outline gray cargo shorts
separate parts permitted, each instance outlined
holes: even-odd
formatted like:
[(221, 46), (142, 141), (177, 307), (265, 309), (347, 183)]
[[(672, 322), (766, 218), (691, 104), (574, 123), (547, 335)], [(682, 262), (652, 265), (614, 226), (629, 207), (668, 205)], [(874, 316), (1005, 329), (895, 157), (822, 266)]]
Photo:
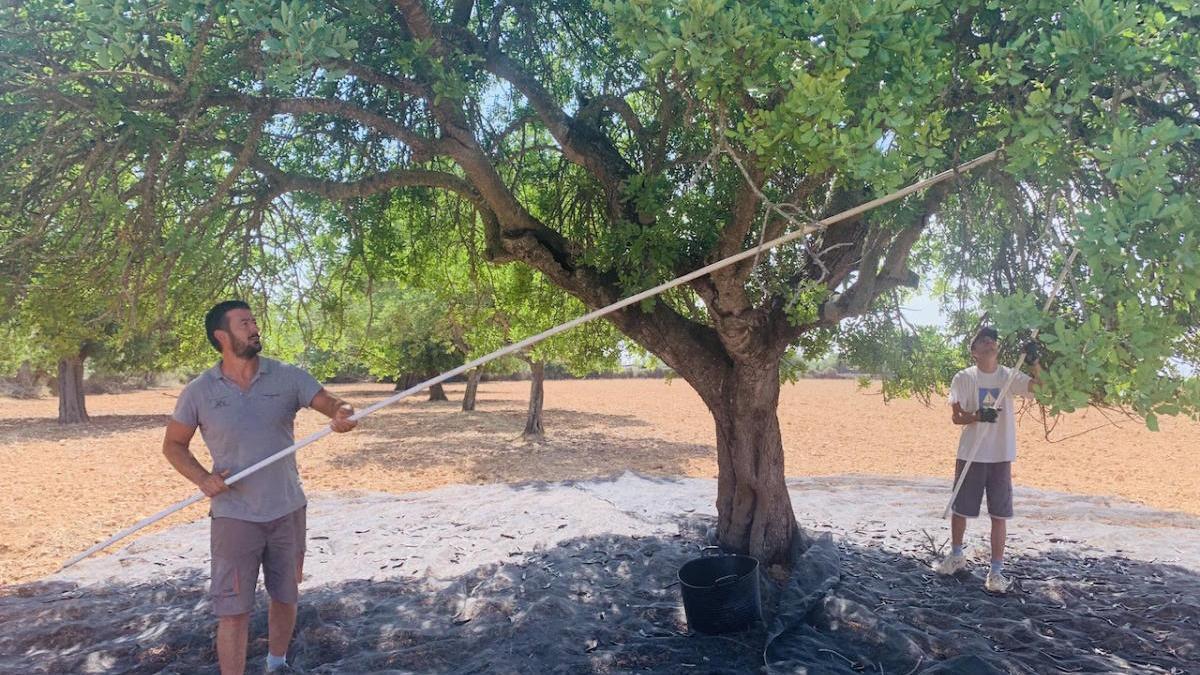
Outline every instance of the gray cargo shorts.
[[(1013, 517), (1011, 462), (1000, 462), (990, 463), (973, 462), (953, 505), (952, 513), (968, 518), (979, 517), (982, 499), (986, 493), (988, 505), (988, 515), (993, 518), (1005, 519)], [(954, 485), (956, 484), (965, 464), (964, 460), (958, 459), (956, 464)]]
[(272, 599), (280, 603), (295, 604), (298, 600), (298, 586), (301, 579), (306, 543), (306, 506), (272, 521), (255, 522), (223, 517), (212, 517), (210, 531), (211, 565), (210, 595), (216, 616), (233, 616), (251, 612), (254, 605), (256, 584), (261, 566), (267, 592)]

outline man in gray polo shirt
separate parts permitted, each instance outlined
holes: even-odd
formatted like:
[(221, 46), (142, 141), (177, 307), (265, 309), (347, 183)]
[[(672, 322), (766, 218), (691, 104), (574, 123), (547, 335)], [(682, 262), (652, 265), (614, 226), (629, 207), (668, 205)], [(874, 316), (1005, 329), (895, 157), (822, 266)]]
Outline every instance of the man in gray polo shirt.
[[(280, 460), (229, 486), (223, 479), (294, 443), (293, 424), (298, 409), (308, 406), (330, 417), (332, 430), (345, 433), (355, 427), (353, 406), (333, 396), (305, 371), (258, 355), (262, 348), (258, 327), (247, 303), (234, 300), (215, 305), (205, 316), (207, 337), (222, 359), (186, 386), (167, 425), (163, 452), (174, 468), (211, 498), (211, 599), (218, 619), (217, 650), (222, 675), (240, 675), (245, 669), (249, 622), (260, 566), (270, 598), (267, 672), (291, 672), (285, 660), (295, 624), (306, 537), (305, 518), (306, 499), (301, 487), (294, 454)], [(212, 471), (203, 468), (188, 447), (198, 427), (213, 458)]]

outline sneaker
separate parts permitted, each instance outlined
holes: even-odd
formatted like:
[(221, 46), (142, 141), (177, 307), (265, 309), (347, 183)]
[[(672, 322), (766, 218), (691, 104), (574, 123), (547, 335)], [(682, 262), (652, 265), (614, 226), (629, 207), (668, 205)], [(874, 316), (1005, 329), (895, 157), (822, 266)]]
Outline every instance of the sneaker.
[(937, 563), (933, 569), (940, 575), (950, 576), (966, 569), (968, 565), (966, 557), (962, 554), (950, 554)]
[(985, 581), (985, 589), (989, 592), (999, 594), (1004, 594), (1010, 589), (1012, 582), (1010, 578), (1006, 577), (1003, 573), (995, 572), (989, 572)]

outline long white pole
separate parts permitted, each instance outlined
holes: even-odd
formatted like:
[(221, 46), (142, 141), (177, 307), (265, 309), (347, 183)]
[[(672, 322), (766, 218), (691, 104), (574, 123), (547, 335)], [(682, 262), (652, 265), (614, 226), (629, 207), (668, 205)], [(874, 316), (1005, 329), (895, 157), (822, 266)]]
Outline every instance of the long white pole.
[[(644, 300), (705, 275), (830, 226), (932, 186), (995, 160), (998, 156), (998, 151), (992, 151), (958, 166), (912, 184), (894, 192), (826, 218), (807, 224), (799, 229), (736, 254), (547, 330), (450, 370), (380, 401), (356, 413), (350, 419), (357, 420), (420, 391), (503, 356), (519, 351), (553, 336)], [(60, 571), (136, 532), (204, 498), (203, 492), (198, 492), (187, 499), (136, 523), (66, 561)], [(331, 429), (327, 427), (230, 476), (225, 482), (231, 484), (285, 457), (331, 433)]]

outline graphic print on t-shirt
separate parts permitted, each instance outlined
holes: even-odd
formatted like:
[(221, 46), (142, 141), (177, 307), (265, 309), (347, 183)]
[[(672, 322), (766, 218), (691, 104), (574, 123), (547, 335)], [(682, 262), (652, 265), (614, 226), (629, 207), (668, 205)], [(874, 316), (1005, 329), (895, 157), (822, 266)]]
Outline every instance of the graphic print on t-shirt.
[(1000, 388), (978, 387), (978, 394), (981, 408), (997, 408), (998, 399), (1000, 394)]

